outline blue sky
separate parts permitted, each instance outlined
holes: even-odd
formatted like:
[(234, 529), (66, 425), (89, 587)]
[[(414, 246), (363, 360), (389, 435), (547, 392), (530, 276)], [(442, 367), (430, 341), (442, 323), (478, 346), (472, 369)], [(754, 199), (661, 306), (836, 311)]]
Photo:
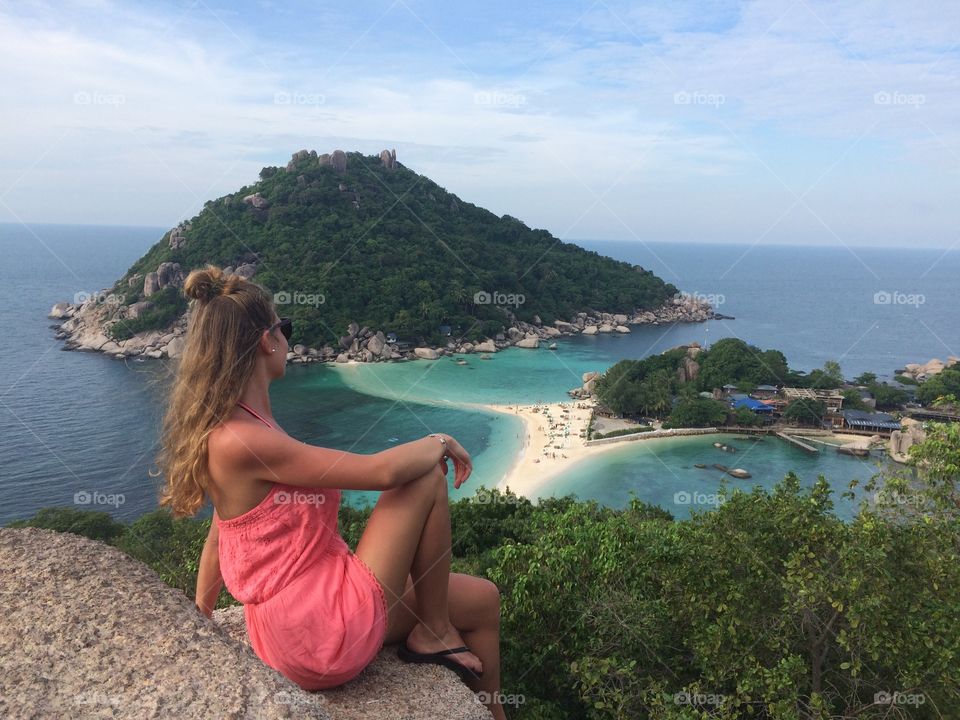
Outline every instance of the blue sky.
[(0, 221), (172, 226), (199, 211), (204, 202), (254, 181), (261, 166), (284, 164), (297, 149), (396, 150), (401, 162), (469, 201), (572, 239), (951, 247), (957, 240), (960, 163), (960, 4), (932, 2), (661, 2), (446, 3), (402, 0), (355, 3), (178, 1), (169, 3), (0, 1), (0, 57), (7, 69), (0, 84)]

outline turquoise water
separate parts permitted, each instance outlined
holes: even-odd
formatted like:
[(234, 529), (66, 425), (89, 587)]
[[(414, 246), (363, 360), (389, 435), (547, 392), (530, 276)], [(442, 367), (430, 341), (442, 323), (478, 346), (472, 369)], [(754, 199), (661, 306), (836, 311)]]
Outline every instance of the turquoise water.
[[(960, 274), (960, 253), (928, 250), (819, 248), (581, 242), (585, 247), (645, 265), (686, 291), (723, 295), (722, 311), (738, 319), (690, 325), (636, 327), (631, 335), (560, 339), (558, 352), (509, 349), (484, 362), (471, 355), (465, 368), (447, 360), (364, 366), (294, 366), (271, 388), (274, 415), (290, 434), (310, 443), (368, 454), (436, 430), (456, 436), (474, 456), (474, 476), (455, 496), (498, 483), (520, 448), (518, 421), (508, 415), (483, 411), (472, 405), (567, 400), (566, 390), (579, 385), (583, 371), (605, 369), (623, 357), (639, 358), (691, 340), (709, 343), (731, 334), (784, 351), (793, 367), (807, 370), (837, 358), (849, 376), (868, 369), (888, 373), (903, 363), (960, 354), (960, 325), (957, 321), (956, 279)], [(0, 326), (7, 344), (0, 356), (0, 524), (29, 516), (44, 506), (72, 505), (78, 491), (124, 496), (123, 504), (85, 506), (127, 521), (155, 508), (159, 481), (147, 474), (154, 466), (163, 400), (163, 362), (124, 363), (96, 354), (61, 352), (46, 315), (53, 303), (112, 285), (162, 234), (165, 228), (141, 228), (0, 224)], [(703, 480), (689, 466), (704, 459), (681, 439), (674, 444), (630, 444), (572, 470), (551, 486), (551, 493), (571, 491), (613, 505), (623, 505), (631, 488), (643, 499), (660, 503), (680, 516), (672, 495), (695, 482), (713, 490), (716, 478)], [(773, 443), (736, 459), (755, 475), (752, 481), (769, 487), (792, 467), (808, 481), (822, 471), (839, 487), (868, 473), (861, 461), (826, 452), (816, 459)], [(874, 292), (924, 293), (922, 306), (874, 304)], [(350, 493), (348, 502), (370, 502), (373, 493)]]
[[(715, 494), (725, 478), (728, 486), (748, 489), (756, 484), (770, 490), (792, 469), (807, 487), (822, 473), (834, 488), (837, 515), (852, 516), (856, 504), (839, 496), (854, 478), (864, 482), (878, 471), (877, 460), (840, 455), (831, 447), (821, 446), (821, 452), (812, 455), (775, 438), (752, 438), (727, 435), (712, 435), (626, 442), (602, 454), (577, 462), (537, 493), (537, 497), (571, 494), (613, 507), (624, 507), (632, 496), (670, 510), (677, 517), (686, 517), (691, 510), (708, 509), (707, 503), (697, 503), (701, 494)], [(508, 349), (483, 362), (475, 356), (465, 356), (476, 370), (468, 385), (461, 379), (468, 370), (447, 358), (386, 365), (340, 365), (331, 367), (350, 387), (365, 394), (398, 399), (413, 396), (428, 398), (439, 408), (485, 401), (496, 403), (569, 400), (562, 385), (570, 376), (567, 368), (579, 374), (594, 360), (581, 343), (559, 341), (557, 351)], [(495, 473), (488, 472), (487, 459), (498, 453), (497, 447), (484, 446), (477, 463), (484, 481), (509, 468), (509, 459), (520, 451), (519, 437), (508, 431), (502, 433), (502, 449)], [(710, 467), (715, 463), (747, 469), (752, 475), (751, 480), (735, 480)], [(506, 394), (498, 385), (499, 377), (524, 378)], [(517, 420), (501, 414), (489, 421), (493, 428)], [(739, 449), (732, 454), (712, 447), (716, 440)], [(691, 502), (676, 501), (675, 493), (689, 492)], [(709, 469), (694, 468), (695, 463), (706, 464)]]
[[(540, 497), (572, 494), (583, 499), (594, 499), (604, 505), (617, 508), (626, 507), (631, 497), (663, 507), (679, 518), (687, 517), (692, 512), (712, 509), (721, 486), (746, 490), (758, 486), (770, 490), (792, 469), (805, 487), (812, 485), (820, 474), (826, 477), (834, 490), (835, 511), (839, 517), (851, 517), (859, 500), (851, 501), (840, 497), (851, 480), (868, 481), (879, 469), (880, 460), (876, 458), (857, 458), (839, 454), (831, 447), (822, 446), (818, 454), (809, 454), (775, 437), (753, 438), (723, 434), (626, 442), (602, 455), (579, 462), (536, 495)], [(747, 470), (753, 476), (746, 480), (735, 479), (711, 467), (714, 463)], [(737, 448), (738, 452), (728, 453), (712, 446), (717, 441)], [(698, 463), (708, 465), (705, 469), (694, 467)]]
[[(406, 389), (416, 385), (418, 377), (436, 380), (444, 377), (438, 372), (445, 363), (463, 369), (449, 361), (425, 361), (369, 367), (321, 365), (288, 367), (285, 377), (271, 386), (271, 403), (278, 422), (290, 433), (305, 441), (358, 453), (374, 453), (392, 445), (418, 439), (431, 432), (444, 432), (456, 438), (471, 454), (474, 469), (465, 487), (450, 492), (452, 498), (472, 494), (478, 486), (494, 487), (506, 473), (520, 449), (521, 420), (505, 414), (433, 399), (424, 393), (425, 402), (409, 391), (390, 395), (377, 380), (366, 379), (384, 391), (380, 393), (358, 392), (355, 383), (358, 375), (374, 375), (362, 371), (380, 368), (379, 378)], [(372, 503), (377, 495), (371, 492), (344, 491), (344, 501), (356, 505)], [(355, 368), (361, 369), (357, 374), (349, 371)]]
[(475, 354), (456, 356), (469, 364), (463, 367), (446, 356), (434, 361), (424, 360), (385, 364), (336, 365), (335, 369), (349, 386), (362, 393), (391, 398), (416, 398), (439, 403), (479, 403), (498, 404), (569, 401), (566, 390), (582, 386), (582, 374), (588, 371), (604, 371), (610, 364), (609, 359), (601, 357), (587, 344), (576, 345), (565, 339), (559, 339), (557, 352), (542, 347), (536, 350), (511, 348), (491, 355), (490, 360), (482, 360)]

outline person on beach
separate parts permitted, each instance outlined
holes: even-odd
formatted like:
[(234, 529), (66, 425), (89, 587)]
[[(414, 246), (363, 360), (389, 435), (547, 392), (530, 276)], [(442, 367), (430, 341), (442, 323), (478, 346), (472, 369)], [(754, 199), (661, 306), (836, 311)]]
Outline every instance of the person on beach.
[[(212, 523), (200, 559), (195, 602), (200, 612), (211, 617), (223, 584), (241, 604), (252, 648), (261, 660), (307, 690), (330, 689), (355, 678), (386, 644), (399, 643), (398, 657), (407, 662), (440, 664), (456, 672), (498, 718), (506, 718), (500, 703), (499, 590), (488, 579), (450, 572), (451, 538), (447, 477), (449, 460), (454, 470), (454, 488), (460, 488), (473, 471), (470, 455), (453, 437), (439, 432), (368, 455), (324, 448), (294, 439), (281, 428), (272, 414), (269, 383), (284, 376), (292, 323), (278, 316), (269, 293), (259, 285), (210, 265), (190, 272), (182, 289), (191, 302), (191, 317), (164, 421), (159, 466), (166, 479), (159, 499), (176, 517), (193, 516), (210, 499), (214, 506)], [(337, 531), (342, 489), (381, 491), (354, 554)]]

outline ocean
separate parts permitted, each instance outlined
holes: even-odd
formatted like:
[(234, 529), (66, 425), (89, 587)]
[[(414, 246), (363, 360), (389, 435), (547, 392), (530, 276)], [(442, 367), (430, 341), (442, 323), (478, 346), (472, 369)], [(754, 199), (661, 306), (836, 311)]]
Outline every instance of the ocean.
[[(366, 454), (438, 430), (454, 435), (474, 456), (474, 473), (466, 489), (496, 485), (519, 450), (521, 429), (516, 418), (480, 410), (470, 404), (564, 400), (586, 370), (602, 370), (624, 357), (639, 358), (691, 340), (707, 344), (734, 334), (764, 348), (782, 349), (793, 367), (808, 370), (837, 359), (849, 377), (869, 369), (889, 377), (902, 364), (960, 354), (956, 298), (960, 253), (917, 249), (869, 249), (617, 243), (581, 241), (583, 247), (645, 266), (683, 290), (713, 298), (720, 312), (737, 318), (690, 325), (636, 327), (631, 335), (562, 339), (558, 352), (510, 349), (485, 362), (470, 356), (466, 368), (447, 360), (352, 367), (294, 366), (270, 390), (275, 416), (287, 432), (307, 442)], [(104, 510), (125, 521), (155, 509), (159, 479), (147, 475), (155, 459), (167, 371), (164, 362), (121, 362), (94, 353), (62, 352), (47, 314), (54, 303), (110, 286), (163, 234), (164, 228), (0, 224), (0, 323), (7, 341), (0, 355), (0, 524), (30, 516), (42, 507), (59, 505)], [(571, 492), (619, 507), (631, 496), (663, 505), (680, 516), (697, 505), (670, 503), (675, 493), (711, 493), (720, 485), (717, 477), (686, 473), (713, 448), (685, 441), (673, 445), (633, 443), (573, 469), (551, 485), (550, 492)], [(752, 446), (737, 461), (749, 465), (757, 485), (770, 486), (789, 468), (797, 469), (808, 483), (821, 471), (839, 488), (871, 471), (862, 461), (823, 452), (819, 461), (771, 442)], [(344, 493), (347, 503), (371, 503), (373, 493)]]

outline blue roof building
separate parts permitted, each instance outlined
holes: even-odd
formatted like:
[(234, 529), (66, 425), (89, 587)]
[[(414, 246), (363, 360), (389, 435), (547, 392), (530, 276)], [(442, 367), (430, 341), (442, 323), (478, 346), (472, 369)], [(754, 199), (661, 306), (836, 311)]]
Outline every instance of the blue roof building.
[(731, 398), (731, 407), (734, 409), (746, 408), (756, 413), (772, 413), (773, 409), (772, 406), (745, 395), (739, 395)]

